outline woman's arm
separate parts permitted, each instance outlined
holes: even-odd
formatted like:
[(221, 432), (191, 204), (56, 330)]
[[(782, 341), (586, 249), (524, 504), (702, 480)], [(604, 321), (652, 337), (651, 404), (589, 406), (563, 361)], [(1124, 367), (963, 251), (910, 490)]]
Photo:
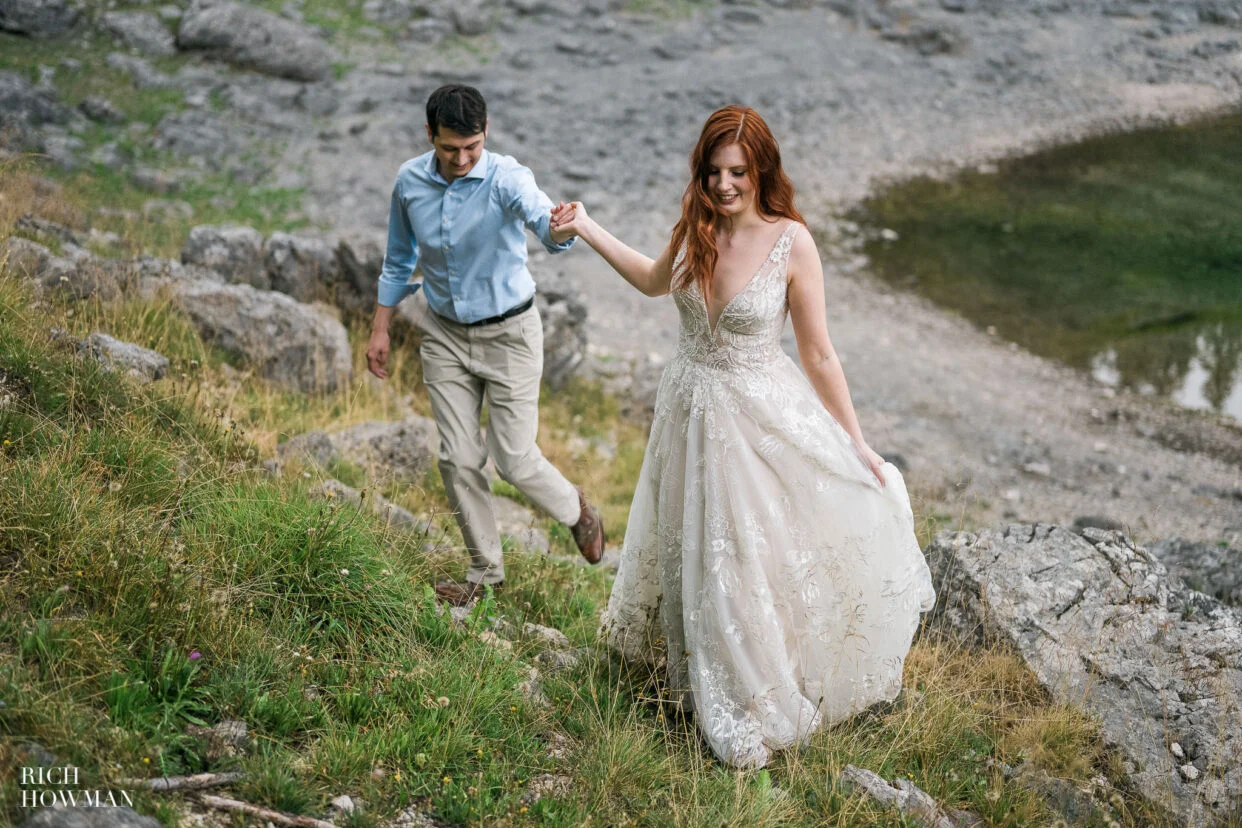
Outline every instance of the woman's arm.
[(652, 259), (620, 241), (589, 216), (580, 201), (555, 207), (552, 212), (552, 227), (558, 231), (570, 231), (581, 238), (600, 255), (625, 279), (638, 290), (648, 296), (660, 296), (669, 293), (672, 279), (670, 250), (666, 247), (657, 259)]
[(885, 482), (881, 470), (884, 460), (869, 447), (863, 437), (851, 399), (842, 366), (829, 337), (826, 319), (826, 301), (823, 272), (817, 249), (809, 232), (801, 227), (795, 234), (788, 267), (789, 283), (788, 298), (800, 360), (808, 378), (828, 411), (843, 427), (852, 438), (859, 453), (881, 484)]

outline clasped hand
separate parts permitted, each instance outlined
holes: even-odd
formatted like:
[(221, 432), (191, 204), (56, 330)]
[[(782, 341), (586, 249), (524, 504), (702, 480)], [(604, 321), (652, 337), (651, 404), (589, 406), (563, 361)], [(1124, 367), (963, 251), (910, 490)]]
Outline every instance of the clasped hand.
[(559, 233), (568, 233), (573, 236), (580, 235), (581, 228), (587, 218), (587, 214), (584, 206), (580, 201), (558, 203), (551, 211), (551, 229)]

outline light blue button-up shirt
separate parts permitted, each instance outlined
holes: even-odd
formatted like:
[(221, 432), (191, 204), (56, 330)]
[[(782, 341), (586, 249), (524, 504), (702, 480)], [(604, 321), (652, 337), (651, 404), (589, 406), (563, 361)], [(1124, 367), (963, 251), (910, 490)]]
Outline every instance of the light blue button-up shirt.
[[(423, 286), (431, 310), (450, 320), (467, 323), (499, 315), (533, 297), (536, 285), (527, 268), (527, 251), (523, 225), (532, 231), (551, 254), (568, 249), (575, 239), (557, 244), (550, 235), (551, 200), (536, 185), (532, 172), (512, 158), (484, 151), (469, 173), (449, 183), (437, 171), (434, 150), (403, 163), (396, 177), (391, 202), (387, 247), (378, 287), (378, 304), (392, 307)], [(422, 270), (424, 281), (408, 281), (416, 265)]]

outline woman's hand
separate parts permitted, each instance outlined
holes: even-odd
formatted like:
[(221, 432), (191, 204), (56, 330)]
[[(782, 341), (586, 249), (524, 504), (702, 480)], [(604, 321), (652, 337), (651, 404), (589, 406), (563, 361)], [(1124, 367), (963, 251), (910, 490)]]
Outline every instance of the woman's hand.
[(570, 203), (561, 202), (554, 207), (551, 212), (551, 229), (560, 233), (569, 233), (573, 235), (581, 235), (581, 229), (589, 218), (582, 202), (575, 201)]
[(861, 458), (871, 471), (875, 475), (881, 486), (885, 486), (886, 482), (882, 472), (882, 467), (886, 461), (877, 453), (873, 450), (864, 442), (855, 442), (855, 448)]

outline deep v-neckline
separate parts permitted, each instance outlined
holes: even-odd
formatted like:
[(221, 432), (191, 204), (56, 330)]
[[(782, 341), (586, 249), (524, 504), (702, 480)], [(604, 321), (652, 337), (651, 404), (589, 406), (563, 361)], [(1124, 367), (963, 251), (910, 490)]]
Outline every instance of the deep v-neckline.
[(715, 337), (721, 320), (734, 302), (744, 294), (755, 283), (779, 248), (782, 240), (796, 222), (790, 221), (777, 237), (771, 249), (755, 271), (742, 286), (723, 306), (713, 325), (710, 315), (710, 307), (705, 293), (700, 288), (699, 293), (702, 302), (710, 336)]

